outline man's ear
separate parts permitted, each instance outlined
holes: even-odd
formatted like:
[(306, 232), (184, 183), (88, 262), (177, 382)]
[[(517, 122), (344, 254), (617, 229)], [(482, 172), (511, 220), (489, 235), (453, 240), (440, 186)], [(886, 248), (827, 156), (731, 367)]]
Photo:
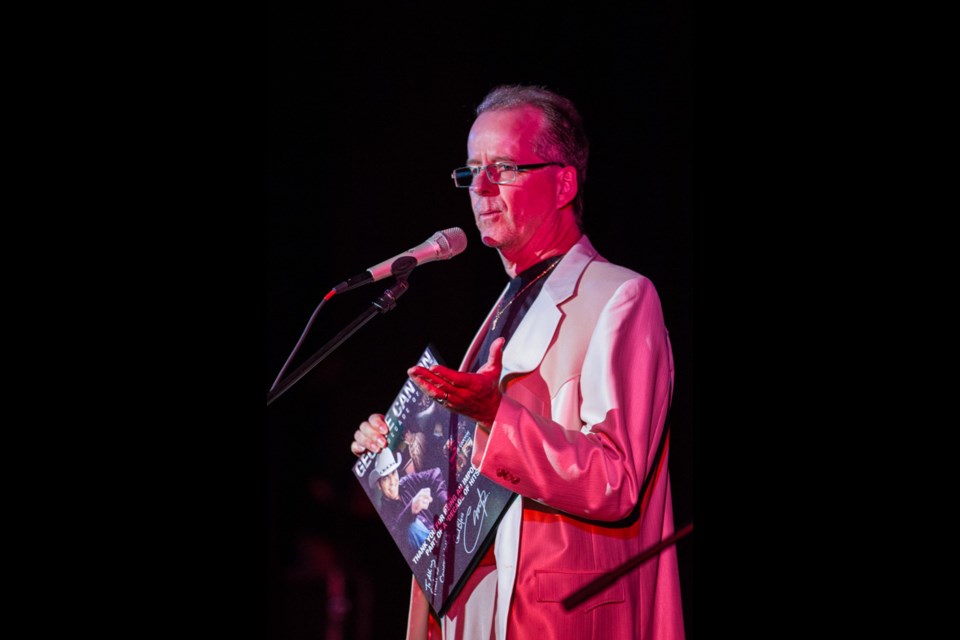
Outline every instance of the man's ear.
[(558, 209), (563, 207), (570, 203), (576, 197), (578, 190), (577, 170), (572, 166), (567, 165), (559, 170), (558, 174), (557, 189)]

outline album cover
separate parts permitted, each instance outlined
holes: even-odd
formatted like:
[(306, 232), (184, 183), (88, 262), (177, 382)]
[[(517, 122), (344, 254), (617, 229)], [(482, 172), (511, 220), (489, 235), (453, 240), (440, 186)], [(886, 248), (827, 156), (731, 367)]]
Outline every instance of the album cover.
[[(486, 478), (471, 463), (476, 422), (446, 409), (426, 394), (409, 377), (385, 415), (390, 430), (386, 437), (387, 445), (379, 454), (366, 452), (353, 467), (354, 473), (372, 502), (435, 612), (442, 617), (465, 581), (493, 541), (497, 524), (516, 494)], [(424, 367), (442, 363), (432, 346), (428, 345), (417, 363)]]

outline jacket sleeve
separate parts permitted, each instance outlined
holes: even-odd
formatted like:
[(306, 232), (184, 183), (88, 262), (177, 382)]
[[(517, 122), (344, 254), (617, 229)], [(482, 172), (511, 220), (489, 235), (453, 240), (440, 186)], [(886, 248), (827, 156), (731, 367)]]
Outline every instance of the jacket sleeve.
[[(559, 510), (592, 520), (617, 521), (629, 515), (639, 499), (638, 493), (657, 446), (663, 427), (670, 398), (673, 369), (671, 350), (659, 300), (651, 281), (639, 276), (622, 283), (606, 303), (590, 333), (582, 338), (588, 340), (580, 376), (561, 385), (578, 385), (580, 430), (573, 430), (530, 410), (511, 397), (508, 383), (495, 420), (488, 434), (477, 428), (474, 462), (484, 475), (515, 492)], [(555, 398), (564, 389), (551, 390)]]
[(434, 504), (437, 504), (441, 509), (447, 503), (448, 495), (446, 484), (443, 480), (443, 476), (440, 469), (436, 468), (425, 472), (429, 474), (429, 484), (434, 497)]
[(404, 506), (397, 505), (394, 511), (392, 511), (393, 516), (390, 526), (393, 529), (405, 528), (410, 525), (415, 517), (410, 504), (412, 496), (401, 495), (401, 500)]

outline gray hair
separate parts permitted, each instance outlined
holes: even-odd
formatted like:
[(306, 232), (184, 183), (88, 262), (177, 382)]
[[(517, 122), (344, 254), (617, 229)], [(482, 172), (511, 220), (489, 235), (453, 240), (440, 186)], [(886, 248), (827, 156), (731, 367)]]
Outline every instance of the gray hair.
[(577, 225), (582, 230), (583, 194), (589, 151), (589, 143), (585, 133), (581, 117), (573, 103), (568, 99), (541, 86), (503, 85), (491, 90), (476, 109), (476, 115), (489, 111), (508, 109), (529, 105), (539, 109), (546, 117), (546, 125), (534, 145), (534, 151), (545, 160), (573, 166), (577, 172), (578, 190), (572, 204)]

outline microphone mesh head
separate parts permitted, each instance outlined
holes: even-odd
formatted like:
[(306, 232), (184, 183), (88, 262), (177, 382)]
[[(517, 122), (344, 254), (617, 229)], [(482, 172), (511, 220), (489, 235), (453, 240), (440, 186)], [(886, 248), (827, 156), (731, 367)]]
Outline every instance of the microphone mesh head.
[(459, 254), (465, 250), (467, 243), (467, 237), (464, 231), (458, 227), (454, 227), (440, 232), (440, 237), (437, 241), (441, 248), (442, 257), (445, 259), (450, 258)]

